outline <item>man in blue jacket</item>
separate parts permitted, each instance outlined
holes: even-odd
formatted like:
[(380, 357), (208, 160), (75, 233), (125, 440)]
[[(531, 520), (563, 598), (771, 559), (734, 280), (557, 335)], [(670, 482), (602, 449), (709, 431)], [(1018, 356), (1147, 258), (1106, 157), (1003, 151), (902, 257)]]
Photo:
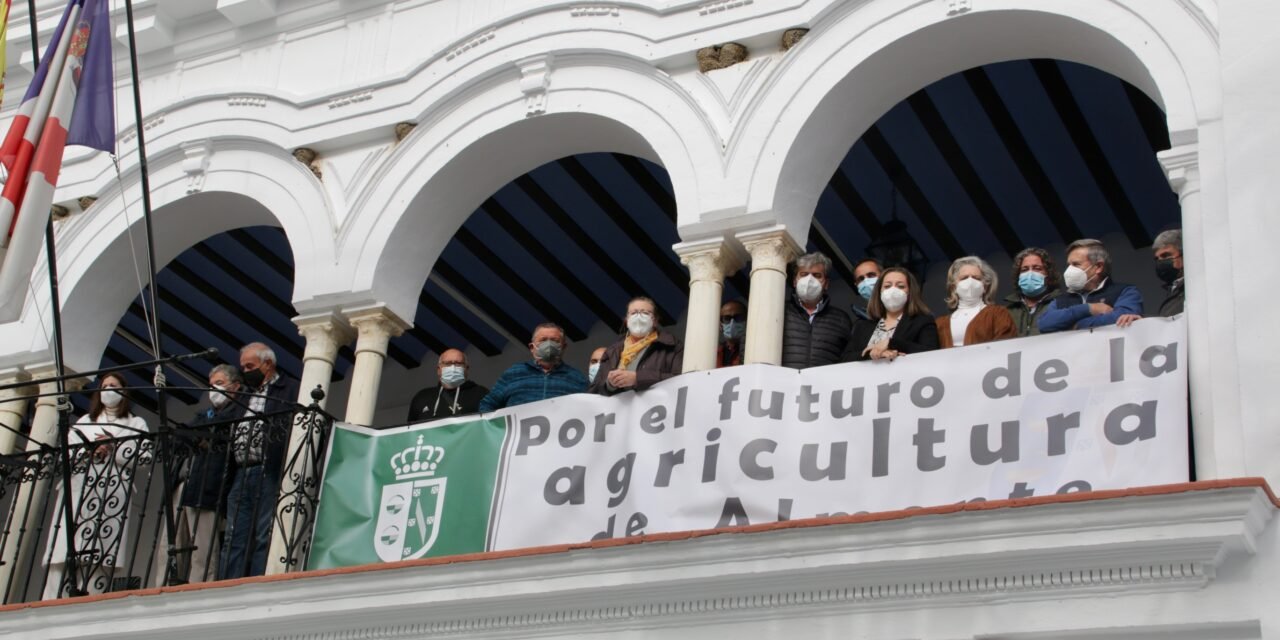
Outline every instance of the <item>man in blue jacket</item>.
[(554, 323), (544, 323), (535, 328), (529, 347), (533, 359), (514, 364), (504, 372), (481, 402), (479, 409), (484, 413), (550, 398), (586, 392), (588, 385), (586, 374), (562, 362), (567, 344), (563, 329)]
[(1103, 244), (1096, 239), (1080, 239), (1067, 247), (1067, 268), (1063, 275), (1063, 282), (1068, 290), (1054, 299), (1039, 318), (1038, 326), (1041, 333), (1115, 325), (1123, 327), (1142, 317), (1143, 303), (1141, 295), (1136, 287), (1110, 280), (1111, 258)]

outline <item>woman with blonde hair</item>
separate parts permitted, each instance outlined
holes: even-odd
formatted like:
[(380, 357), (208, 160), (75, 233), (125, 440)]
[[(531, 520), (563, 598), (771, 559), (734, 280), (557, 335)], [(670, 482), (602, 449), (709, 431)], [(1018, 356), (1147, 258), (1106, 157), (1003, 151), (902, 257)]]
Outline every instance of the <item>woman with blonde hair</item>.
[(936, 322), (941, 347), (946, 348), (977, 344), (1018, 336), (1017, 328), (1007, 308), (993, 303), (998, 283), (997, 275), (988, 263), (975, 256), (967, 256), (955, 260), (948, 270), (946, 303), (953, 313), (937, 318)]

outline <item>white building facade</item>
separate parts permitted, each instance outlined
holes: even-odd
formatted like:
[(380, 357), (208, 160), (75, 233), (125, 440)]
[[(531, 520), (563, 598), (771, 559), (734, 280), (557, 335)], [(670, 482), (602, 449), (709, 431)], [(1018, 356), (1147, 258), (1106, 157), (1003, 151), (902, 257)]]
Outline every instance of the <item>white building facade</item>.
[[(779, 363), (786, 263), (802, 248), (820, 192), (851, 145), (891, 106), (938, 79), (987, 63), (1049, 57), (1097, 67), (1141, 89), (1165, 111), (1172, 148), (1158, 157), (1182, 206), (1196, 475), (1202, 482), (1254, 477), (1280, 483), (1280, 367), (1279, 303), (1268, 292), (1272, 239), (1280, 236), (1280, 206), (1272, 195), (1280, 135), (1280, 39), (1280, 4), (1270, 0), (657, 0), (585, 3), (538, 0), (150, 0), (136, 3), (146, 133), (160, 266), (213, 234), (250, 225), (281, 226), (293, 251), (295, 323), (307, 341), (302, 390), (328, 386), (338, 348), (349, 343), (357, 352), (344, 419), (368, 425), (374, 414), (388, 341), (411, 324), (420, 290), (444, 246), (475, 208), (501, 186), (547, 161), (579, 153), (608, 151), (641, 157), (665, 167), (673, 186), (682, 259), (691, 272), (685, 338), (685, 371), (714, 367), (722, 279), (745, 263), (751, 266), (747, 362)], [(214, 637), (426, 637), (446, 633), (493, 637), (618, 635), (903, 638), (1280, 638), (1273, 602), (1280, 588), (1269, 569), (1280, 557), (1269, 492), (1257, 482), (970, 512), (929, 515), (612, 548), (256, 582), (215, 589), (0, 613), (0, 626), (33, 637), (159, 637), (172, 632)], [(142, 226), (134, 129), (122, 115), (119, 169), (104, 155), (70, 148), (55, 201), (75, 211), (82, 196), (95, 196), (91, 211), (58, 224), (67, 365), (91, 370), (138, 287), (128, 274)], [(0, 381), (47, 373), (49, 296), (40, 264), (20, 320), (0, 327)], [(31, 76), (29, 41), (11, 24), (6, 108)], [(737, 42), (751, 51), (746, 61), (716, 71), (699, 71), (697, 50)], [(55, 25), (61, 2), (39, 2), (43, 35)], [(52, 428), (52, 404), (33, 407), (35, 428)], [(126, 74), (118, 67), (120, 114), (131, 112)], [(784, 32), (807, 28), (799, 42), (784, 48)]]

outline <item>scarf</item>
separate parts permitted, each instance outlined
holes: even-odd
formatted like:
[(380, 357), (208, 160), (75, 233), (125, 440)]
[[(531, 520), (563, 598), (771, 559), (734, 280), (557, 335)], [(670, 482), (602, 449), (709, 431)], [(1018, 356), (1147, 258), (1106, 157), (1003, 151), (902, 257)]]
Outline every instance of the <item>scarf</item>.
[(632, 336), (628, 335), (624, 342), (624, 347), (620, 358), (619, 369), (628, 369), (630, 363), (634, 360), (647, 348), (656, 340), (658, 335), (656, 331), (652, 331), (649, 335), (643, 338), (637, 339)]

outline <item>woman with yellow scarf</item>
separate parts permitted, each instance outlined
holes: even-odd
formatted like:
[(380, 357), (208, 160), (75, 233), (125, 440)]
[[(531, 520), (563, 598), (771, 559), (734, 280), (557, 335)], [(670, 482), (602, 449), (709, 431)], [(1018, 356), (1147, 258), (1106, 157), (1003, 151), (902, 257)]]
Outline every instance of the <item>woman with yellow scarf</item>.
[(600, 368), (600, 372), (590, 386), (589, 392), (605, 395), (611, 395), (624, 391), (645, 389), (660, 381), (679, 374), (682, 368), (683, 344), (669, 333), (662, 331), (658, 322), (655, 303), (648, 297), (638, 296), (629, 301), (625, 319), (626, 327), (621, 339), (608, 347)]

